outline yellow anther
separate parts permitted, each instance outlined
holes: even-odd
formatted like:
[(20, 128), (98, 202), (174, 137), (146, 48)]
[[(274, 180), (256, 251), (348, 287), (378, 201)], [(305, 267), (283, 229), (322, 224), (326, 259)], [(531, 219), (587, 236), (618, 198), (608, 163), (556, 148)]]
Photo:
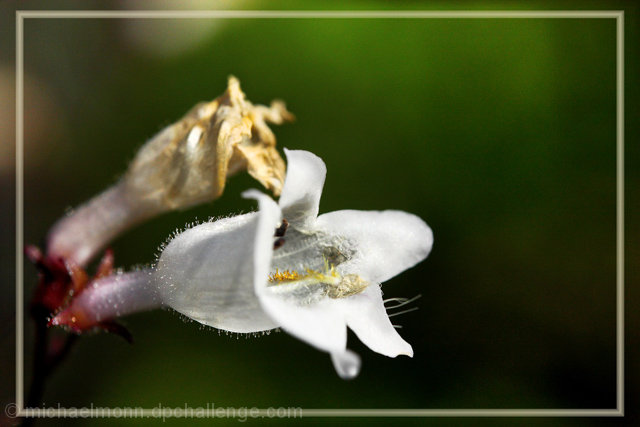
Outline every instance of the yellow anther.
[(281, 272), (276, 268), (276, 272), (270, 275), (269, 276), (269, 282), (284, 282), (297, 280), (302, 277), (295, 271), (285, 270)]

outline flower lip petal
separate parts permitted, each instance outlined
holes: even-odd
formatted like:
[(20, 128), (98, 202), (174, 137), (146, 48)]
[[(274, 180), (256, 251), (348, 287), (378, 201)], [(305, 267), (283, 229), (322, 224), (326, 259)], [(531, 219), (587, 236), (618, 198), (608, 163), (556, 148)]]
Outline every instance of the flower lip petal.
[(331, 353), (344, 353), (346, 346), (347, 335), (344, 317), (332, 301), (325, 299), (313, 304), (297, 304), (279, 295), (271, 293), (269, 288), (264, 288), (258, 296), (263, 308), (285, 331), (323, 351)]
[(410, 344), (403, 340), (391, 323), (385, 309), (381, 291), (379, 285), (372, 283), (361, 293), (348, 298), (342, 299), (336, 301), (346, 318), (347, 325), (353, 330), (360, 340), (372, 350), (389, 357), (395, 357), (399, 355), (406, 355), (413, 358), (413, 350)]
[(316, 223), (316, 228), (332, 234), (338, 235), (352, 242), (351, 244), (356, 250), (352, 258), (338, 267), (338, 271), (349, 272), (356, 272), (364, 278), (372, 282), (384, 282), (405, 270), (412, 267), (427, 257), (433, 245), (433, 234), (428, 225), (420, 218), (406, 212), (393, 210), (375, 211), (342, 210), (324, 214), (318, 217)]
[(318, 215), (320, 199), (326, 175), (326, 167), (322, 159), (310, 152), (301, 150), (290, 150), (284, 149), (287, 159), (287, 172), (283, 189), (279, 202), (284, 217), (291, 223), (301, 228), (309, 228)]

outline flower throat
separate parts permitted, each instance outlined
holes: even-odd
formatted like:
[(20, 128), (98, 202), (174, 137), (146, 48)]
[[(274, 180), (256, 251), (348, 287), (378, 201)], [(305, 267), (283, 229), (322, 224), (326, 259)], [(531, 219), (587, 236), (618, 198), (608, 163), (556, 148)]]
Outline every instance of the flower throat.
[(359, 276), (354, 274), (342, 275), (335, 270), (336, 266), (350, 259), (352, 252), (349, 248), (348, 242), (340, 240), (318, 233), (304, 233), (293, 227), (289, 228), (289, 222), (284, 218), (281, 224), (274, 232), (274, 254), (271, 268), (276, 271), (268, 276), (270, 287), (279, 287), (278, 292), (286, 289), (299, 292), (306, 288), (314, 294), (316, 290), (333, 299), (343, 298), (360, 293), (370, 284)]

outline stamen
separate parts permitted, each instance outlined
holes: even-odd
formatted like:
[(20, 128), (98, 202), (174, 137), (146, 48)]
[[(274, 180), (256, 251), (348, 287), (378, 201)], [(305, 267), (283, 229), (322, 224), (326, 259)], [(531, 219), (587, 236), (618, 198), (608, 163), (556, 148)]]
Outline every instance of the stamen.
[(391, 317), (407, 313), (418, 310), (420, 308), (418, 307), (414, 307), (412, 308), (398, 312), (390, 314), (388, 314), (388, 317)]
[(392, 306), (386, 307), (385, 306), (386, 310), (389, 310), (401, 307), (411, 303), (415, 301), (420, 298), (421, 298), (422, 294), (419, 294), (414, 297), (410, 299), (404, 298), (393, 298), (387, 299), (383, 301), (386, 305), (387, 302), (398, 302), (398, 304)]
[(354, 274), (350, 274), (343, 276), (338, 273), (332, 264), (331, 266), (325, 258), (325, 265), (324, 272), (320, 272), (312, 269), (306, 269), (303, 274), (290, 270), (279, 271), (277, 268), (276, 272), (269, 275), (269, 283), (281, 290), (284, 290), (277, 285), (286, 285), (293, 286), (297, 289), (310, 286), (320, 286), (320, 289), (324, 289), (323, 294), (329, 297), (335, 299), (348, 297), (362, 292), (370, 284), (359, 276)]
[(301, 276), (295, 271), (285, 270), (281, 272), (276, 268), (276, 272), (268, 276), (269, 282), (287, 282), (291, 281), (300, 280)]

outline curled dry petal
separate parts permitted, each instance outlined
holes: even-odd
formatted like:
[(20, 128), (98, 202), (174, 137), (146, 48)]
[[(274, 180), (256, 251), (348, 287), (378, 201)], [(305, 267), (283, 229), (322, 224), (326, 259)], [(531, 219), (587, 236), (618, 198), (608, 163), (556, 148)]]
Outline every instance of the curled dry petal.
[(247, 168), (250, 174), (276, 195), (280, 194), (284, 180), (285, 170), (284, 162), (275, 148), (276, 138), (267, 125), (267, 121), (278, 124), (294, 119), (281, 102), (274, 102), (270, 108), (252, 105), (245, 97), (236, 78), (230, 77), (227, 90), (223, 95), (208, 103), (201, 103), (192, 108), (180, 121), (168, 127), (143, 147), (131, 164), (124, 179), (130, 193), (138, 194), (139, 198), (147, 203), (156, 204), (170, 209), (181, 208), (217, 198), (223, 192), (227, 176)]

